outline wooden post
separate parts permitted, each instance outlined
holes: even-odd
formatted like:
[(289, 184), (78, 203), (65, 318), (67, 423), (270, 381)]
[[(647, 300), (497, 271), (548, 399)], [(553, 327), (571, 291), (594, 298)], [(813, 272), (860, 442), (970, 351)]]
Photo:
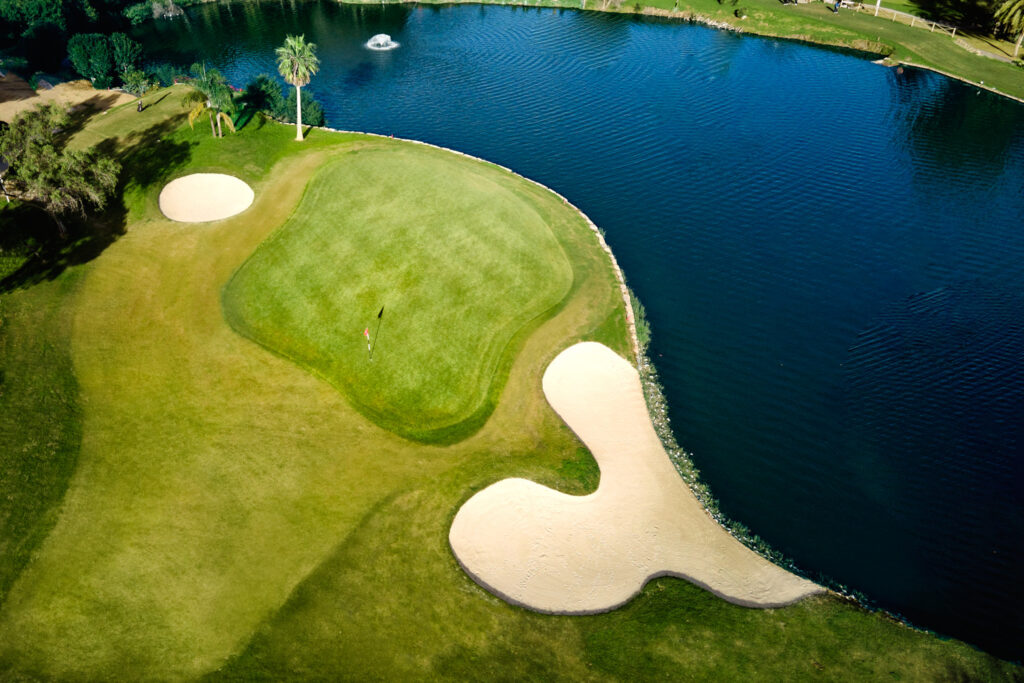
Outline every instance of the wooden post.
[(952, 31), (951, 36), (955, 38), (956, 31), (956, 27), (954, 27)]
[(913, 18), (912, 16), (911, 27), (914, 27), (916, 20), (916, 16), (914, 17)]
[(877, 18), (880, 8), (880, 6), (881, 0), (876, 0), (876, 5), (874, 17), (875, 15)]
[(935, 23), (933, 22), (931, 26), (930, 32), (934, 32), (935, 27)]

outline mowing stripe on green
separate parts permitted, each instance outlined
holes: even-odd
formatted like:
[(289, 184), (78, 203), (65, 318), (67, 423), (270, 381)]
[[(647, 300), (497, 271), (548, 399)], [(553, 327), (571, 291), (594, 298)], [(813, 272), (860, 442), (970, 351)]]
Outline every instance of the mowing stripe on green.
[[(453, 442), (471, 433), (492, 410), (492, 396), (504, 380), (495, 375), (515, 333), (548, 317), (571, 290), (573, 273), (565, 254), (531, 199), (508, 189), (507, 177), (499, 182), (496, 169), (442, 152), (396, 148), (363, 150), (340, 155), (317, 172), (292, 218), (250, 257), (224, 289), (225, 316), (237, 331), (310, 369), (342, 391), (364, 415), (390, 430), (413, 440)], [(373, 347), (371, 360), (366, 332)]]

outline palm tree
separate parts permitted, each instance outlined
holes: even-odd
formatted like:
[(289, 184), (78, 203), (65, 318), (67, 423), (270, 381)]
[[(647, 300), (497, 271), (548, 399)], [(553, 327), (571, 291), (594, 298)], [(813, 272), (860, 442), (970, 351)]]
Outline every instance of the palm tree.
[(279, 72), (286, 82), (296, 87), (296, 104), (297, 108), (296, 119), (297, 132), (296, 141), (303, 141), (301, 110), (301, 88), (309, 83), (311, 77), (317, 73), (319, 66), (319, 60), (315, 54), (316, 45), (305, 41), (304, 35), (299, 36), (286, 36), (285, 44), (276, 50), (277, 60)]
[(194, 122), (204, 113), (208, 114), (213, 136), (218, 138), (223, 136), (221, 124), (222, 120), (231, 131), (235, 133), (235, 127), (231, 118), (224, 110), (233, 110), (233, 99), (224, 77), (217, 71), (213, 69), (207, 70), (204, 65), (194, 64), (191, 71), (196, 75), (191, 83), (193, 90), (188, 93), (183, 100), (183, 105), (191, 107), (188, 117), (189, 126), (194, 128)]
[(1019, 36), (1015, 44), (1014, 58), (1018, 56), (1021, 46), (1024, 41), (1024, 0), (1007, 0), (996, 10), (995, 17), (999, 24), (1009, 30), (1020, 31)]

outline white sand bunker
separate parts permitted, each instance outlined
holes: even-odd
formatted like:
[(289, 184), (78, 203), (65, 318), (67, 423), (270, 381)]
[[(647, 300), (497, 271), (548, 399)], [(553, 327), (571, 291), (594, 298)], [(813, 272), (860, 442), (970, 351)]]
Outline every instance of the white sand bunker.
[(504, 599), (538, 611), (556, 613), (593, 613), (613, 609), (628, 601), (653, 577), (669, 575), (685, 578), (733, 603), (755, 607), (783, 606), (824, 589), (775, 566), (741, 544), (710, 518), (674, 469), (655, 432), (647, 411), (637, 371), (626, 361), (601, 344), (590, 342), (569, 347), (550, 364), (543, 378), (543, 391), (554, 409), (591, 450), (602, 472), (598, 490), (589, 496), (570, 496), (524, 479), (504, 479), (473, 496), (458, 512), (450, 529), (449, 543), (462, 566), (478, 583)]
[(198, 173), (175, 179), (165, 186), (159, 195), (159, 206), (164, 215), (173, 220), (184, 222), (203, 222), (219, 220), (233, 216), (247, 209), (254, 202), (254, 191), (243, 181), (231, 175), (210, 173)]

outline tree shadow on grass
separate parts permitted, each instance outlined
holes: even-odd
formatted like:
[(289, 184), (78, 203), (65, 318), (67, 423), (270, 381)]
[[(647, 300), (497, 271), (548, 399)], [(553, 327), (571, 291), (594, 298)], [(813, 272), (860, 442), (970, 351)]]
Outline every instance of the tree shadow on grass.
[(68, 217), (68, 238), (59, 238), (56, 225), (47, 213), (38, 207), (22, 204), (4, 210), (0, 215), (0, 248), (13, 252), (19, 243), (33, 248), (19, 268), (0, 280), (0, 292), (33, 285), (41, 281), (54, 279), (69, 267), (85, 263), (97, 257), (126, 230), (128, 211), (124, 200), (127, 190), (145, 191), (166, 178), (190, 160), (192, 147), (197, 143), (175, 139), (174, 134), (181, 125), (181, 117), (173, 117), (141, 131), (131, 133), (123, 139), (107, 139), (95, 146), (100, 153), (116, 158), (122, 166), (117, 186), (112, 198), (103, 211), (83, 217)]
[(926, 19), (955, 25), (961, 28), (971, 28), (986, 33), (992, 26), (992, 14), (998, 3), (991, 0), (912, 0), (912, 4), (918, 8), (917, 14)]
[(185, 119), (185, 113), (169, 118), (144, 130), (134, 132), (116, 142), (108, 140), (99, 145), (101, 151), (112, 151), (123, 166), (117, 196), (122, 196), (125, 189), (132, 186), (145, 189), (167, 178), (191, 159), (191, 149), (198, 143), (174, 138), (175, 134), (180, 128)]
[(64, 219), (69, 235), (63, 239), (59, 237), (56, 225), (50, 216), (40, 208), (25, 203), (7, 210), (0, 223), (4, 232), (16, 236), (25, 236), (26, 241), (21, 243), (32, 247), (21, 266), (0, 281), (0, 293), (33, 285), (43, 281), (54, 279), (68, 267), (87, 262), (98, 255), (123, 232), (123, 227), (119, 232), (115, 227), (124, 217), (118, 215), (117, 207), (110, 206), (101, 214), (84, 219), (76, 216)]
[(54, 139), (62, 145), (66, 145), (74, 135), (80, 131), (95, 118), (111, 108), (119, 97), (121, 93), (113, 93), (99, 91), (91, 97), (71, 107), (68, 112), (68, 122)]

